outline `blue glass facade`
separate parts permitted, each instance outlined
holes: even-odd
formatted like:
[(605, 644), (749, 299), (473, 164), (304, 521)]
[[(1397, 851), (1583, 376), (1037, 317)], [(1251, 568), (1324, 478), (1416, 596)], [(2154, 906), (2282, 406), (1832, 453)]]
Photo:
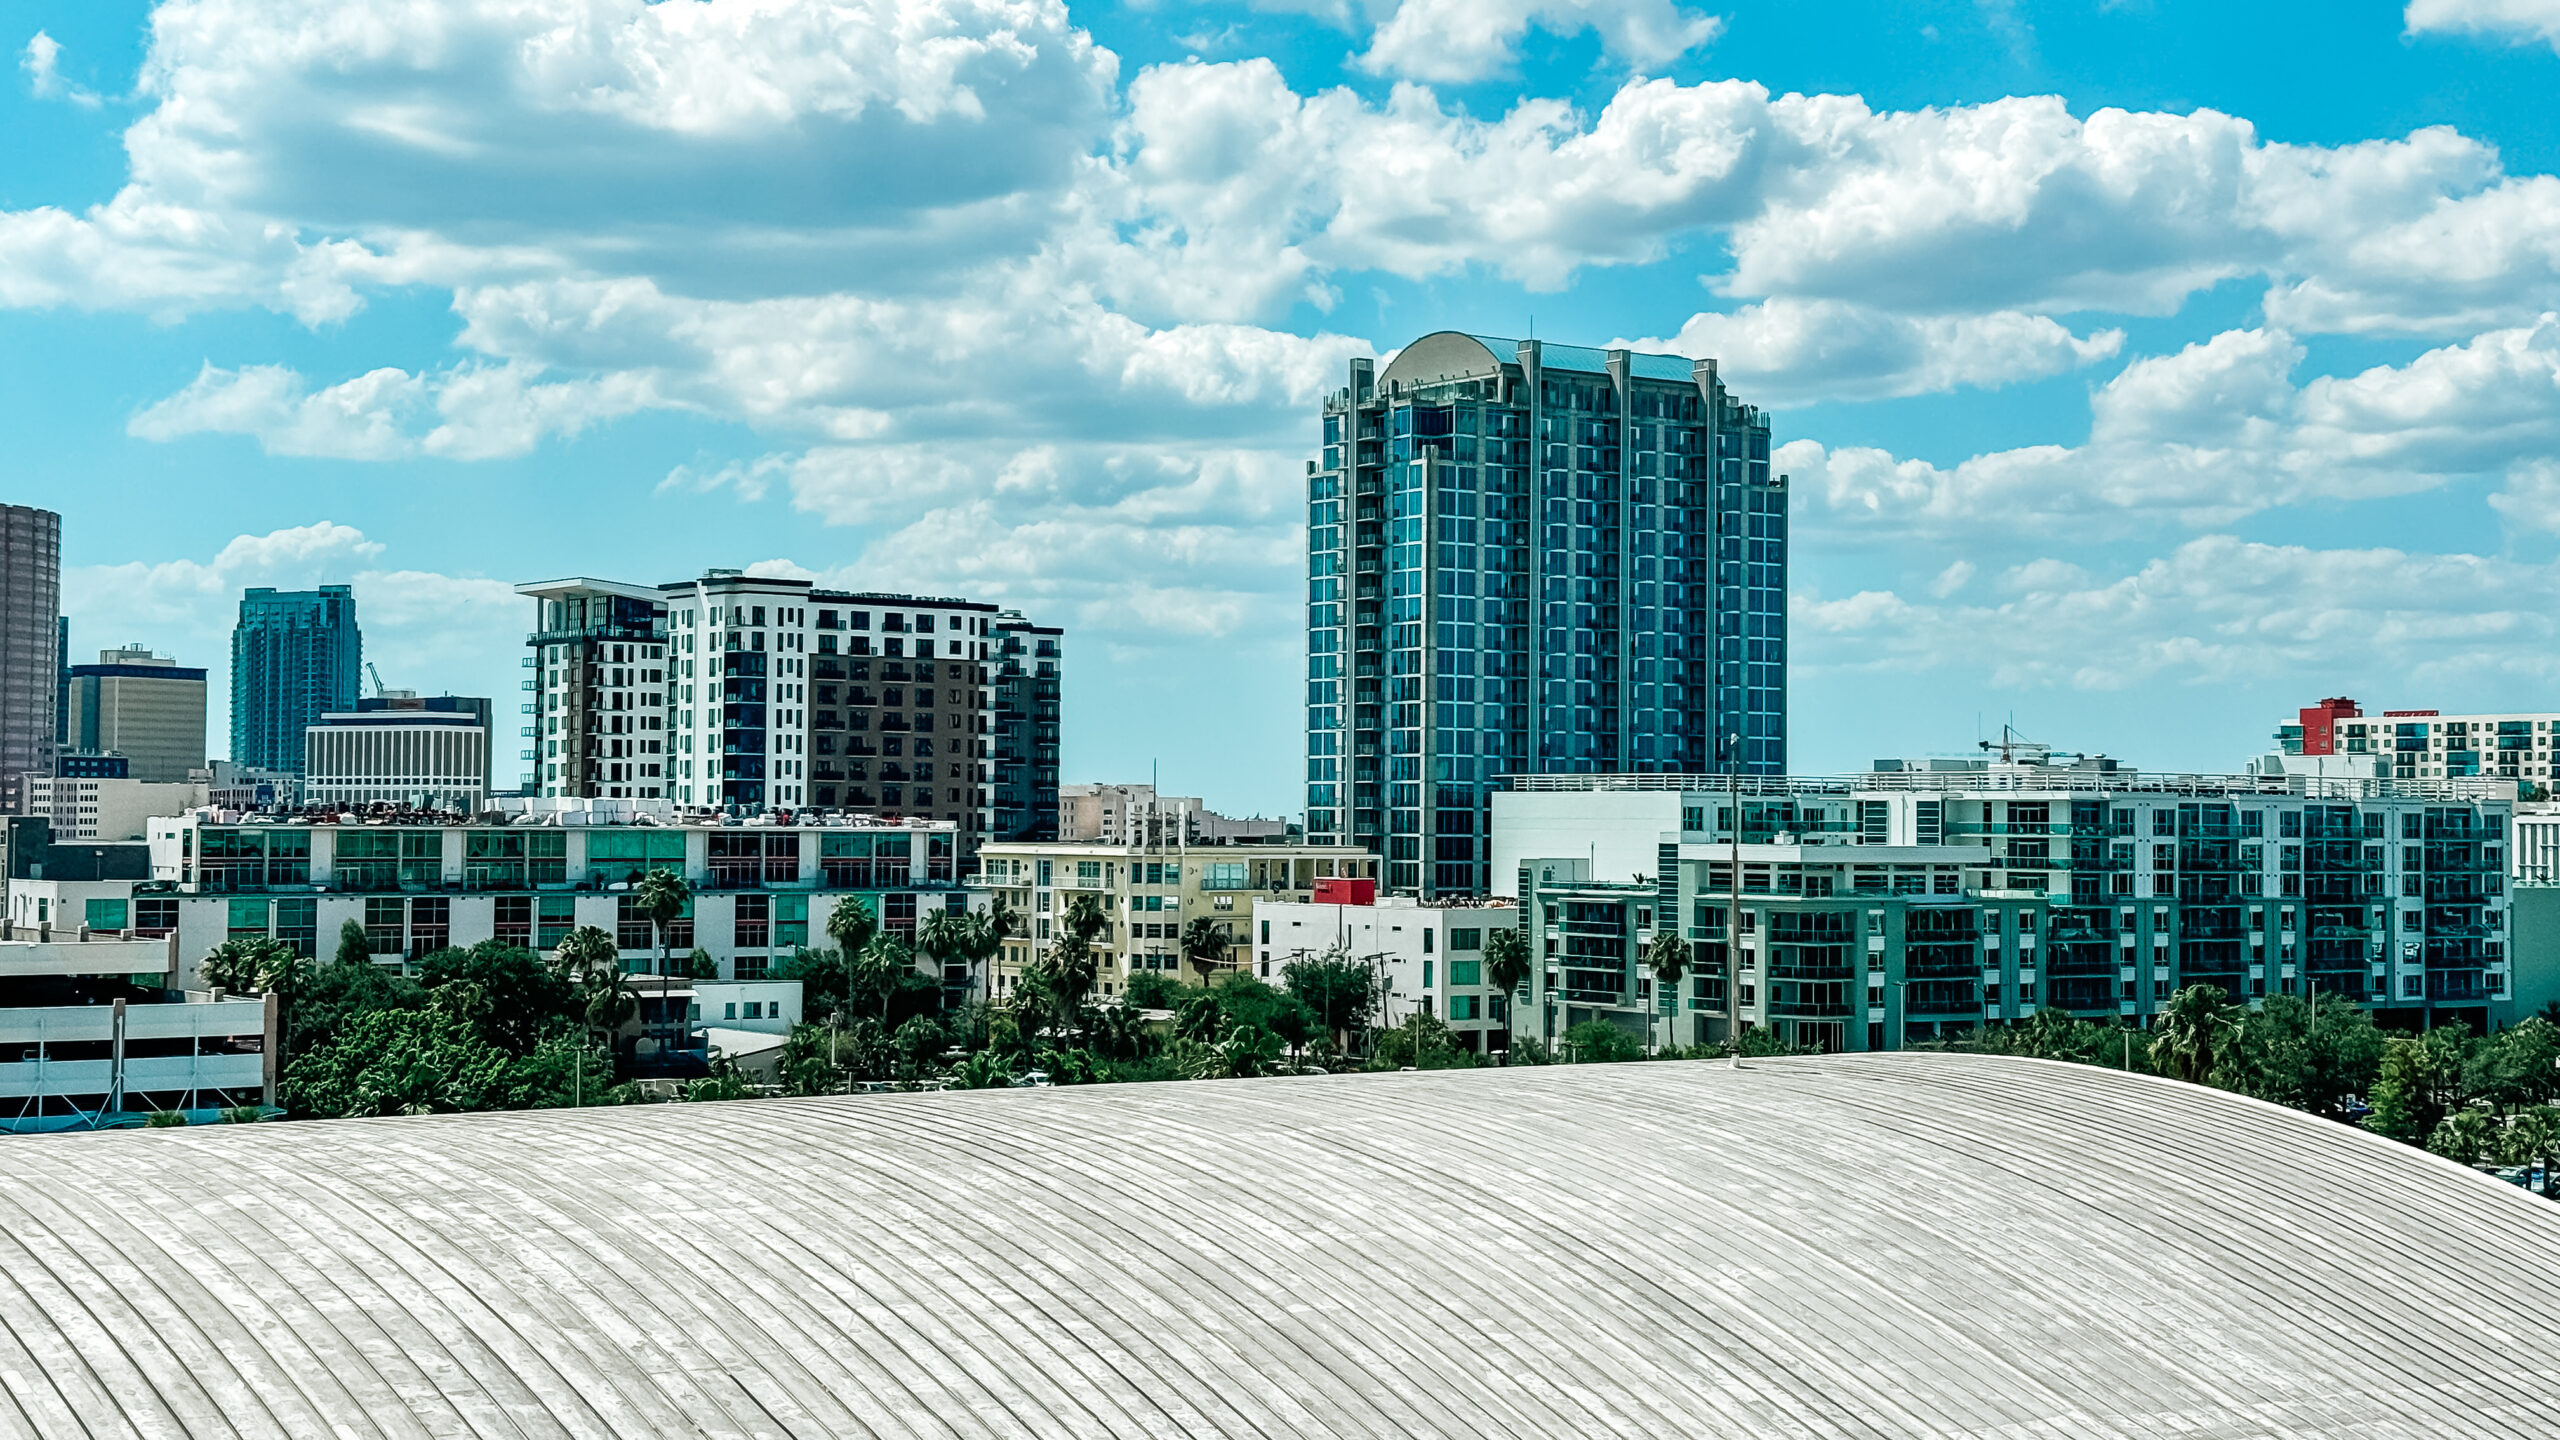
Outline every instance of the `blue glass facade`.
[(1363, 359), (1324, 404), (1321, 457), (1309, 464), (1307, 834), (1312, 843), (1360, 843), (1384, 856), (1386, 885), (1434, 896), (1484, 893), (1488, 879), (1487, 795), (1502, 774), (1676, 771), (1784, 774), (1787, 506), (1783, 477), (1771, 477), (1766, 417), (1727, 395), (1709, 361), (1442, 333), (1417, 339), (1382, 372)]
[(350, 587), (325, 585), (313, 591), (282, 591), (258, 586), (244, 590), (232, 643), (231, 759), (238, 764), (299, 775), (304, 765), (304, 731), (324, 714), (355, 710), (363, 649)]

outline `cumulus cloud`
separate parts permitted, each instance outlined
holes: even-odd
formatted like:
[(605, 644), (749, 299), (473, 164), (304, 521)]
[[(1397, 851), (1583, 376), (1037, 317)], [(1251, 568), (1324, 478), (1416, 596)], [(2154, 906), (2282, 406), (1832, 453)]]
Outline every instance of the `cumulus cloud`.
[(1471, 82), (1506, 71), (1516, 63), (1520, 41), (1532, 27), (1560, 37), (1594, 30), (1607, 54), (1633, 69), (1659, 67), (1712, 42), (1724, 29), (1721, 18), (1682, 9), (1670, 0), (1403, 0), (1379, 26), (1358, 64), (1368, 72), (1428, 82)]
[(2265, 329), (2226, 332), (2173, 354), (2138, 359), (2093, 394), (2091, 436), (2080, 446), (2040, 445), (1983, 453), (1948, 467), (1867, 447), (1828, 448), (1804, 439), (1781, 446), (1775, 460), (1830, 525), (1906, 533), (2019, 534), (2066, 522), (2086, 524), (2097, 538), (2169, 524), (2212, 527), (2285, 503), (2366, 499), (2425, 490), (2464, 476), (2499, 474), (2538, 461), (2560, 446), (2560, 316), (2426, 352), (2406, 365), (2293, 382), (2304, 351), (2289, 335)]
[(59, 70), (60, 44), (40, 29), (30, 39), (21, 51), (20, 68), (28, 76), (31, 93), (37, 98), (62, 100), (84, 108), (96, 108), (103, 102), (95, 92), (68, 79)]
[(2120, 350), (2124, 333), (2110, 328), (2080, 337), (2052, 318), (2005, 311), (1968, 315), (1915, 316), (1837, 301), (1774, 299), (1726, 313), (1704, 312), (1692, 317), (1674, 338), (1613, 342), (1630, 348), (1718, 358), (1725, 382), (1757, 403), (1781, 406), (1825, 400), (1860, 400), (1984, 387), (2041, 378), (2110, 358)]
[(2410, 0), (2404, 12), (2404, 23), (2409, 34), (2436, 33), (2477, 34), (2501, 37), (2518, 44), (2543, 42), (2560, 52), (2560, 0)]
[(1997, 687), (2115, 692), (2158, 683), (2261, 683), (2303, 676), (2308, 684), (2335, 683), (2350, 666), (2377, 684), (2425, 691), (2488, 680), (2547, 683), (2560, 672), (2553, 646), (2560, 578), (2551, 568), (2474, 555), (2273, 545), (2218, 535), (2198, 538), (2124, 573), (2094, 576), (2078, 566), (2050, 560), (2015, 567), (1980, 603), (1916, 602), (1889, 590), (1867, 590), (1836, 598), (1798, 594), (1791, 610), (1798, 654), (1857, 657), (1829, 662), (1832, 668), (1900, 671), (1949, 670)]
[(188, 386), (138, 412), (127, 425), (130, 434), (157, 442), (206, 433), (249, 436), (271, 455), (369, 460), (431, 455), (470, 460), (523, 455), (551, 436), (573, 436), (592, 423), (650, 406), (645, 377), (628, 372), (561, 382), (536, 382), (533, 367), (518, 365), (465, 365), (431, 376), (385, 367), (316, 390), (289, 367), (268, 365), (226, 370), (207, 363)]

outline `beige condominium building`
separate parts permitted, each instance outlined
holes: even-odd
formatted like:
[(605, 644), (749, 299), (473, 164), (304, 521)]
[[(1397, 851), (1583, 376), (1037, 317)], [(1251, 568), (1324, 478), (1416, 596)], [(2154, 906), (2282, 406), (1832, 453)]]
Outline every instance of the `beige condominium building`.
[(1250, 928), (1257, 900), (1312, 899), (1318, 880), (1377, 877), (1377, 857), (1351, 846), (1263, 844), (1169, 848), (1085, 843), (997, 843), (984, 847), (975, 884), (990, 891), (1018, 917), (1018, 932), (1004, 945), (993, 991), (1001, 999), (1025, 965), (1044, 953), (1060, 933), (1059, 920), (1074, 893), (1097, 894), (1106, 923), (1093, 942), (1098, 953), (1096, 995), (1104, 999), (1120, 994), (1135, 974), (1157, 972), (1191, 984), (1202, 978), (1182, 956), (1180, 933), (1191, 919), (1206, 916), (1218, 922), (1230, 942), (1218, 972), (1241, 969), (1248, 964)]

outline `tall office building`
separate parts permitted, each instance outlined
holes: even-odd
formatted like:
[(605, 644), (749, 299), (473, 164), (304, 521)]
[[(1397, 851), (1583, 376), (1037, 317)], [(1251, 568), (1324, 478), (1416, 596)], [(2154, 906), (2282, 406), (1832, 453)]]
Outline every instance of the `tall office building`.
[(1713, 361), (1435, 332), (1410, 344), (1380, 373), (1369, 359), (1352, 360), (1348, 385), (1323, 401), (1323, 456), (1308, 465), (1309, 532), (1307, 840), (1361, 844), (1383, 854), (1387, 886), (1435, 897), (1488, 890), (1487, 794), (1503, 774), (1698, 771), (1780, 775), (1786, 769), (1786, 478), (1770, 476), (1767, 418), (1725, 391)]
[(180, 784), (207, 764), (207, 673), (203, 668), (183, 667), (138, 645), (100, 652), (97, 663), (69, 667), (63, 692), (66, 723), (62, 728), (64, 753), (86, 756), (120, 755), (126, 758), (128, 778), (156, 784)]
[(231, 761), (240, 764), (299, 776), (304, 762), (304, 731), (326, 714), (356, 710), (363, 650), (351, 588), (341, 585), (309, 591), (281, 591), (261, 586), (244, 591), (232, 647)]
[(483, 732), (485, 741), (481, 753), (482, 767), (479, 788), (484, 797), (494, 790), (494, 752), (499, 742), (493, 702), (489, 698), (447, 695), (421, 696), (412, 691), (396, 690), (360, 698), (355, 708), (360, 715), (393, 712), (422, 712), (434, 715), (457, 715), (470, 717)]
[(1063, 630), (1032, 624), (1019, 611), (1000, 611), (993, 627), (993, 761), (994, 839), (1016, 842), (1038, 842), (1059, 839), (1060, 771), (1060, 700)]
[(60, 622), (60, 517), (56, 512), (18, 505), (0, 505), (0, 813), (25, 813), (25, 776), (51, 773), (55, 746), (63, 628)]

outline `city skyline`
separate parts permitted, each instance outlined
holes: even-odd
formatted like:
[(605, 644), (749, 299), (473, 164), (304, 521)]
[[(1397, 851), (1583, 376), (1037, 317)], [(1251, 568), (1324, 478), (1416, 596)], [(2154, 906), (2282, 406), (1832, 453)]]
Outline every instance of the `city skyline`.
[[(1852, 770), (1880, 753), (1960, 750), (2013, 717), (2032, 736), (2162, 769), (2228, 770), (2269, 745), (2270, 720), (2321, 694), (2478, 711), (2536, 708), (2551, 679), (2559, 275), (2550, 260), (2560, 121), (2522, 102), (2560, 72), (2549, 37), (2455, 0), (2400, 7), (2114, 5), (2080, 16), (1974, 3), (1727, 14), (1652, 3), (1475, 11), (1417, 0), (1324, 13), (966, 4), (935, 20), (976, 61), (948, 66), (892, 45), (858, 4), (808, 29), (728, 18), (679, 35), (643, 9), (593, 11), (566, 70), (535, 64), (508, 20), (456, 11), (427, 31), (366, 8), (199, 4), (22, 7), (0, 120), (31, 140), (0, 171), (0, 338), (19, 361), (0, 411), (23, 453), (19, 502), (63, 511), (64, 595), (79, 649), (135, 642), (221, 674), (220, 621), (245, 586), (355, 585), (388, 682), (423, 691), (502, 694), (521, 633), (510, 586), (545, 573), (678, 574), (714, 565), (1015, 606), (1069, 631), (1086, 666), (1064, 699), (1068, 779), (1161, 777), (1233, 809), (1299, 809), (1302, 467), (1319, 452), (1315, 402), (1348, 362), (1444, 327), (1717, 359), (1735, 393), (1772, 414), (1773, 468), (1793, 477), (1789, 760), (1800, 771)], [(494, 109), (446, 54), (516, 55)], [(775, 67), (833, 46), (877, 65)], [(2319, 84), (2244, 59), (2300, 54)], [(703, 63), (673, 71), (647, 58), (681, 42)], [(1019, 43), (998, 62), (971, 38), (1001, 28)]]

